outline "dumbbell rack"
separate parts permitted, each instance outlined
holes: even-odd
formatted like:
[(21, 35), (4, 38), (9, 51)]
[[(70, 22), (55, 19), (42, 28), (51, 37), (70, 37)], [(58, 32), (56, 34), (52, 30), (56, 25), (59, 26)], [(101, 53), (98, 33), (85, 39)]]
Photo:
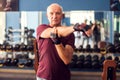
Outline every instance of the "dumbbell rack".
[[(1, 60), (4, 59), (7, 61), (13, 61), (14, 59), (18, 59), (19, 57), (20, 62), (21, 62), (23, 63), (19, 63), (17, 66), (20, 68), (23, 68), (24, 66), (23, 62), (24, 64), (27, 59), (28, 62), (32, 61), (30, 62), (33, 62), (34, 57), (32, 48), (34, 48), (33, 46), (33, 42), (32, 42), (34, 38), (33, 35), (34, 31), (33, 29), (29, 29), (26, 27), (25, 26), (24, 30), (20, 29), (14, 29), (11, 27), (10, 26), (6, 32), (6, 36), (5, 34), (6, 39), (4, 43), (0, 45), (3, 47), (1, 49), (0, 47), (0, 51), (1, 55), (5, 55), (2, 57), (1, 56)], [(0, 67), (2, 67), (2, 61), (0, 61)], [(32, 65), (26, 64), (28, 66), (33, 66), (33, 63)], [(20, 40), (18, 41), (17, 41), (13, 39), (17, 39), (16, 38)], [(21, 60), (21, 57), (24, 57), (24, 59), (22, 58)], [(7, 66), (9, 65), (3, 64)], [(17, 33), (18, 35), (15, 34)]]
[(34, 56), (33, 51), (34, 47), (33, 49), (31, 48), (30, 47), (31, 50), (28, 49), (28, 50), (25, 49), (24, 51), (19, 48), (18, 50), (11, 49), (7, 50), (9, 49), (7, 47), (4, 51), (3, 49), (1, 50), (0, 48), (0, 54), (4, 56), (0, 57), (0, 67), (3, 68), (7, 67), (7, 68), (11, 67), (16, 68), (25, 68), (25, 67), (29, 68), (33, 68), (33, 64)]
[[(28, 34), (27, 35), (28, 29), (27, 30), (25, 26), (25, 29), (21, 30), (23, 29), (14, 29), (11, 27), (7, 27), (9, 28), (5, 31), (7, 31), (6, 34), (6, 41), (10, 44), (12, 45), (17, 44), (21, 44), (22, 43), (27, 44), (27, 40)], [(17, 39), (17, 40), (16, 41), (16, 39)]]
[[(76, 48), (74, 52), (73, 58), (70, 65), (70, 69), (73, 71), (77, 72), (77, 75), (79, 75), (79, 72), (84, 72), (91, 73), (89, 74), (89, 76), (90, 77), (85, 79), (90, 80), (107, 80), (106, 77), (107, 75), (106, 73), (108, 73), (110, 79), (108, 80), (119, 80), (120, 75), (118, 75), (120, 71), (120, 47), (119, 43), (118, 45), (109, 44), (108, 46), (105, 42), (101, 42), (99, 46), (101, 47), (99, 48), (91, 48), (90, 46), (85, 48), (82, 48), (80, 45), (80, 48)], [(116, 65), (111, 66), (112, 64), (111, 62), (108, 63), (111, 64), (111, 65), (108, 65), (110, 67), (116, 68), (113, 70), (116, 70), (116, 72), (111, 70), (111, 69), (106, 72), (107, 70), (105, 69), (107, 68), (102, 66), (107, 66), (102, 64), (106, 61), (108, 60), (112, 61), (116, 63)], [(92, 75), (92, 73), (94, 73), (95, 71), (96, 75), (98, 72), (100, 76), (99, 75), (99, 79), (98, 78), (94, 79), (90, 79), (92, 76), (91, 77), (90, 75)], [(118, 78), (115, 79), (111, 78), (115, 75), (113, 74), (116, 73), (116, 77)], [(105, 71), (104, 75), (105, 74), (106, 76), (102, 76), (102, 72)], [(98, 63), (100, 63), (101, 62), (102, 62), (101, 67)], [(94, 60), (98, 62), (93, 62)], [(112, 73), (110, 76), (109, 73)], [(104, 70), (102, 69), (105, 68)], [(81, 79), (80, 76), (79, 78)], [(101, 78), (103, 77), (103, 79)], [(102, 61), (101, 60), (102, 58)], [(81, 66), (82, 65), (84, 66)]]
[[(71, 69), (71, 80), (80, 80), (78, 79), (87, 80), (102, 80), (101, 73), (102, 75), (102, 70), (96, 70), (92, 68), (88, 69), (79, 69), (75, 68), (77, 69)], [(91, 55), (92, 57), (97, 54), (98, 55), (102, 56), (101, 55), (100, 53), (92, 53), (88, 52), (82, 53), (78, 51), (73, 53), (75, 54), (74, 55), (80, 56), (81, 55), (88, 56), (86, 55)], [(33, 77), (35, 77), (35, 71), (33, 69), (29, 69), (28, 73), (29, 71), (31, 75), (32, 74)], [(12, 69), (12, 71), (16, 73), (21, 71), (21, 69), (17, 69), (16, 71), (16, 69)], [(6, 70), (6, 73), (11, 71), (4, 69), (3, 69), (1, 70), (0, 71), (2, 73), (4, 73)], [(120, 74), (118, 71), (116, 75), (117, 75), (117, 80), (119, 80), (120, 78)], [(20, 74), (27, 73), (26, 70), (27, 72), (26, 68), (23, 72), (23, 73)], [(108, 53), (110, 54), (103, 54), (106, 55), (109, 56), (107, 55), (112, 55), (112, 53)], [(35, 48), (34, 50), (33, 48), (34, 52), (36, 52)], [(15, 51), (18, 52), (20, 51)]]

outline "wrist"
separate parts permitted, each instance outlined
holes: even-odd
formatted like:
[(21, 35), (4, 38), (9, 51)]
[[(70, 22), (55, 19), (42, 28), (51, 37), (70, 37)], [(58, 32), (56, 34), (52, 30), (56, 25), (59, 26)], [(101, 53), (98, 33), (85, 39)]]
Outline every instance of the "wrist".
[(58, 40), (53, 43), (56, 45), (58, 45), (62, 43), (60, 42), (62, 41)]
[(52, 42), (56, 45), (62, 44), (61, 43), (60, 39), (58, 39)]
[(53, 43), (57, 45), (61, 43), (60, 37), (58, 37), (58, 34), (52, 33), (50, 33), (50, 37)]

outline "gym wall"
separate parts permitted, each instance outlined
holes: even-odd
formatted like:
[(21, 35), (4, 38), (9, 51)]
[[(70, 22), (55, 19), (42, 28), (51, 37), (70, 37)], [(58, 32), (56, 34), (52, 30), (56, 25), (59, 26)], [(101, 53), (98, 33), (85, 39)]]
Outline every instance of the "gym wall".
[(76, 1), (71, 0), (67, 1), (69, 0), (33, 0), (35, 1), (31, 0), (19, 0), (19, 11), (46, 11), (46, 8), (49, 4), (53, 3), (57, 3), (61, 5), (62, 5), (62, 6), (64, 9), (64, 11), (79, 10), (99, 10), (102, 11), (100, 10), (106, 11), (110, 10), (109, 6), (110, 4), (110, 0), (74, 0)]

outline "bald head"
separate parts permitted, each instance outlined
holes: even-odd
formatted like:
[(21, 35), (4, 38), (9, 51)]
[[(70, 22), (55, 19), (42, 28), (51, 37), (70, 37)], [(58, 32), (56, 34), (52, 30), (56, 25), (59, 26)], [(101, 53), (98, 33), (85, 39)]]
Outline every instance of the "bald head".
[(56, 8), (56, 7), (60, 9), (62, 13), (63, 11), (63, 10), (62, 6), (58, 5), (60, 4), (54, 3), (50, 5), (49, 5), (47, 9), (47, 11), (48, 13), (51, 8)]
[(54, 26), (52, 27), (57, 26), (61, 25), (61, 22), (63, 18), (63, 11), (62, 7), (58, 4), (56, 3), (52, 3), (54, 4), (49, 5), (47, 9), (47, 17), (49, 21), (50, 26)]

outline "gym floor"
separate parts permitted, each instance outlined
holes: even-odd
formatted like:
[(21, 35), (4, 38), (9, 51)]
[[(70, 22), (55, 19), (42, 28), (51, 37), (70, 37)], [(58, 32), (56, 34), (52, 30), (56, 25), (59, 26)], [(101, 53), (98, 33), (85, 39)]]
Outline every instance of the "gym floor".
[[(35, 77), (35, 73), (33, 69), (10, 69), (0, 68), (0, 80), (36, 80)], [(102, 80), (101, 75), (102, 72), (88, 72), (84, 71), (86, 72), (82, 71), (71, 71), (71, 73), (72, 77), (71, 75), (71, 80)], [(117, 72), (116, 76), (117, 74), (117, 80), (120, 80), (120, 73)]]
[(30, 69), (8, 69), (0, 68), (0, 80), (35, 80), (35, 74), (34, 70)]

